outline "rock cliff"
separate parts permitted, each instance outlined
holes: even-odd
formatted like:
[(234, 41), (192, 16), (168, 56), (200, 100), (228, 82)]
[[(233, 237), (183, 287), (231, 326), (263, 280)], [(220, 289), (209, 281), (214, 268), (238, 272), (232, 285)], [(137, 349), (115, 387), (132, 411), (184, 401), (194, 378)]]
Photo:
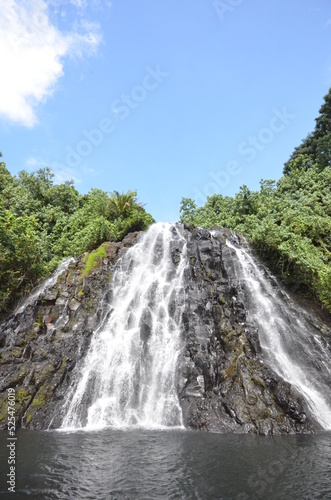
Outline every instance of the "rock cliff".
[[(187, 266), (185, 270), (185, 308), (182, 319), (182, 334), (185, 348), (179, 362), (177, 387), (186, 427), (214, 432), (226, 432), (274, 434), (317, 431), (320, 427), (310, 413), (304, 400), (296, 390), (278, 376), (265, 362), (259, 341), (257, 326), (247, 319), (247, 307), (242, 287), (236, 277), (235, 269), (236, 261), (234, 253), (226, 244), (226, 237), (240, 244), (240, 237), (218, 229), (211, 232), (204, 229), (191, 230), (184, 227), (187, 243)], [(68, 262), (62, 271), (13, 312), (0, 327), (0, 426), (5, 429), (7, 420), (7, 388), (15, 388), (17, 425), (33, 429), (55, 428), (61, 425), (63, 400), (72, 380), (72, 369), (87, 351), (93, 331), (105, 320), (102, 306), (112, 295), (111, 278), (119, 258), (139, 237), (139, 233), (132, 233), (119, 243), (104, 243), (102, 250)], [(316, 320), (315, 326), (331, 351), (330, 331)], [(173, 243), (172, 258), (175, 265), (183, 248)], [(140, 335), (144, 342), (144, 331)]]
[[(186, 345), (186, 350), (180, 369), (181, 378), (180, 387), (180, 395), (186, 427), (219, 432), (257, 433), (262, 435), (302, 432), (311, 432), (320, 428), (310, 414), (304, 400), (297, 391), (273, 372), (272, 368), (265, 364), (259, 341), (257, 326), (247, 319), (247, 305), (242, 286), (238, 281), (235, 269), (237, 262), (234, 251), (226, 245), (226, 237), (237, 243), (246, 244), (243, 239), (226, 231), (198, 229), (190, 236), (188, 247), (189, 266), (187, 270), (187, 306), (183, 320)], [(330, 332), (319, 322), (315, 322), (316, 327), (327, 340), (331, 352)]]
[(7, 388), (14, 387), (16, 396), (16, 425), (32, 429), (46, 429), (53, 419), (59, 424), (56, 408), (61, 408), (70, 380), (70, 375), (74, 367), (87, 351), (93, 331), (98, 327), (102, 319), (102, 302), (109, 299), (111, 277), (118, 259), (129, 246), (133, 245), (139, 236), (138, 232), (127, 235), (121, 243), (108, 242), (102, 245), (103, 252), (93, 252), (69, 263), (55, 279), (46, 280), (46, 289), (42, 286), (29, 298), (18, 307), (0, 327), (0, 428), (5, 428), (7, 420)]

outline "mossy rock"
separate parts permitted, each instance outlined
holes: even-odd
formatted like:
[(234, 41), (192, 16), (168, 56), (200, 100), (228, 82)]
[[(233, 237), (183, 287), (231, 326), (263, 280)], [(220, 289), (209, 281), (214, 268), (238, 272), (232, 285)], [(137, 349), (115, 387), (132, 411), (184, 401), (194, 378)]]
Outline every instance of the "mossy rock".
[(45, 406), (46, 400), (46, 396), (42, 392), (38, 391), (37, 395), (34, 398), (31, 404), (31, 407), (34, 408), (38, 407)]
[(93, 270), (97, 268), (100, 264), (101, 259), (107, 257), (106, 246), (107, 248), (107, 243), (102, 243), (104, 244), (100, 245), (98, 249), (85, 256), (84, 255), (83, 262), (85, 263), (85, 267), (81, 273), (79, 277), (79, 280), (81, 280), (90, 274)]
[(230, 365), (227, 369), (223, 371), (222, 376), (223, 380), (231, 379), (235, 377), (237, 374), (237, 369), (238, 371), (237, 364), (238, 363), (233, 363), (235, 364)]
[[(16, 420), (20, 419), (23, 415), (26, 409), (29, 405), (32, 399), (35, 390), (33, 386), (23, 387), (15, 387), (15, 414)], [(0, 427), (6, 427), (8, 416), (8, 395), (6, 390), (0, 397)]]
[(48, 359), (50, 355), (50, 351), (51, 347), (46, 346), (45, 348), (35, 349), (33, 351), (32, 355), (32, 359), (33, 363), (35, 363), (41, 360), (46, 360)]
[(67, 358), (65, 357), (63, 357), (62, 360), (61, 365), (59, 370), (61, 373), (65, 371), (66, 367)]
[(272, 415), (270, 409), (265, 406), (261, 404), (257, 404), (252, 408), (250, 410), (250, 415), (252, 420), (256, 422), (270, 418)]
[(45, 407), (50, 399), (53, 393), (53, 391), (48, 384), (44, 384), (38, 391), (33, 398), (33, 399), (29, 408), (37, 410), (37, 409)]
[(38, 314), (36, 317), (36, 319), (33, 325), (33, 326), (37, 327), (41, 327), (43, 324), (43, 322), (41, 314)]
[(61, 273), (58, 277), (57, 280), (57, 284), (63, 284), (65, 282), (66, 278), (65, 273)]
[(25, 335), (25, 341), (26, 345), (29, 341), (35, 340), (38, 338), (40, 333), (42, 329), (38, 324), (34, 323), (31, 331)]
[(39, 386), (39, 385), (44, 383), (55, 371), (56, 370), (53, 364), (49, 363), (38, 367), (39, 366), (36, 367), (33, 379), (35, 383)]
[(0, 424), (2, 428), (5, 424), (6, 424), (8, 415), (7, 393), (8, 392), (5, 392), (0, 395)]
[(8, 364), (12, 362), (13, 360), (12, 351), (8, 350), (2, 352), (0, 356), (0, 365), (3, 364)]
[(22, 387), (18, 387), (15, 392), (16, 398), (15, 397), (16, 400), (19, 404), (24, 403), (29, 403), (32, 397), (31, 390), (28, 389), (30, 388)]
[(59, 317), (59, 315), (60, 315), (58, 306), (53, 306), (51, 310), (47, 319), (47, 323), (55, 323)]
[(31, 373), (31, 368), (32, 370), (31, 364), (27, 363), (25, 363), (20, 366), (19, 370), (15, 369), (10, 372), (9, 373), (6, 377), (6, 387), (16, 387), (23, 383), (24, 379)]
[(15, 394), (16, 408), (16, 416), (21, 417), (22, 417), (27, 408), (32, 400), (35, 389), (32, 385), (27, 387), (20, 387), (16, 388)]
[(266, 387), (266, 383), (265, 382), (262, 378), (255, 374), (254, 373), (251, 377), (252, 382), (259, 387), (263, 389)]
[(69, 284), (73, 282), (75, 274), (73, 269), (70, 269), (67, 276), (67, 283)]

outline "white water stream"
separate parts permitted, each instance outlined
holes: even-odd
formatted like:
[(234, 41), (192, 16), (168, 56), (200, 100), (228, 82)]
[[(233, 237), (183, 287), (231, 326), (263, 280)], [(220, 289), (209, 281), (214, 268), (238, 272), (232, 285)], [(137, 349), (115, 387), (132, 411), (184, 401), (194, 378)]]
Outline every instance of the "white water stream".
[(19, 314), (28, 306), (35, 303), (45, 292), (47, 290), (54, 286), (57, 281), (58, 277), (67, 270), (70, 265), (75, 262), (75, 258), (71, 257), (63, 261), (56, 269), (50, 277), (45, 280), (28, 296), (19, 304), (15, 311), (15, 314)]
[[(176, 382), (177, 362), (181, 347), (180, 328), (181, 313), (184, 303), (183, 274), (186, 263), (186, 241), (181, 233), (181, 228), (169, 224), (159, 223), (153, 225), (137, 244), (128, 250), (121, 259), (113, 276), (112, 287), (112, 299), (106, 307), (105, 313), (109, 316), (106, 322), (93, 336), (89, 350), (79, 369), (78, 381), (69, 393), (66, 405), (66, 413), (61, 429), (76, 428), (95, 429), (109, 426), (117, 428), (132, 426), (139, 426), (147, 428), (182, 427), (182, 414), (178, 399)], [(178, 264), (174, 264), (171, 252), (172, 244), (182, 247)]]
[(227, 245), (235, 251), (240, 265), (237, 270), (238, 280), (242, 281), (249, 301), (249, 313), (258, 326), (260, 343), (269, 365), (284, 379), (294, 386), (305, 398), (316, 419), (324, 429), (331, 429), (331, 372), (330, 353), (323, 338), (318, 333), (314, 327), (302, 314), (298, 314), (277, 291), (259, 268), (250, 254), (244, 248), (235, 246), (228, 240)]

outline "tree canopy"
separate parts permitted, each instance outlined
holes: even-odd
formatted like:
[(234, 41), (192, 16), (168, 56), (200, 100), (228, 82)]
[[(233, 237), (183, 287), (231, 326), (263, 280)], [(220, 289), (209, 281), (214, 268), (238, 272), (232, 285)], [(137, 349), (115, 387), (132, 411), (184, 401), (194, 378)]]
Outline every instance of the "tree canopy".
[(5, 314), (17, 301), (55, 268), (65, 257), (78, 255), (86, 251), (91, 251), (105, 241), (119, 241), (130, 231), (146, 229), (153, 221), (152, 216), (146, 212), (142, 204), (137, 201), (137, 191), (120, 194), (118, 191), (108, 192), (93, 188), (87, 195), (82, 195), (76, 190), (72, 181), (67, 181), (61, 184), (53, 184), (54, 175), (48, 167), (29, 173), (23, 170), (16, 176), (12, 176), (6, 167), (5, 162), (0, 162), (0, 316)]
[(239, 193), (233, 197), (224, 197), (220, 194), (209, 197), (204, 206), (198, 207), (192, 199), (182, 198), (180, 220), (197, 226), (208, 227), (215, 225), (224, 226), (234, 231), (241, 232), (248, 238), (262, 258), (285, 283), (302, 294), (317, 299), (325, 309), (331, 312), (331, 146), (331, 88), (320, 110), (315, 129), (293, 153), (284, 168), (284, 175), (277, 183), (272, 180), (261, 180), (259, 191), (252, 191), (245, 185), (241, 187)]
[(290, 173), (294, 169), (304, 169), (308, 168), (312, 165), (314, 165), (321, 170), (331, 166), (331, 88), (324, 98), (324, 102), (319, 111), (319, 116), (315, 119), (316, 123), (315, 130), (306, 137), (298, 147), (296, 147), (289, 160), (285, 164), (283, 172), (285, 175)]

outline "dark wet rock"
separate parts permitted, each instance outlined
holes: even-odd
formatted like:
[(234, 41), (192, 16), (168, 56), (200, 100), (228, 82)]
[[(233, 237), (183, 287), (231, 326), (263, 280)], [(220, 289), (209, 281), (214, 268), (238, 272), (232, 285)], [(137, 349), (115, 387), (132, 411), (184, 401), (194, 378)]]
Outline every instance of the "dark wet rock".
[(128, 235), (119, 243), (110, 242), (105, 246), (107, 257), (100, 260), (97, 267), (88, 275), (82, 278), (85, 265), (83, 257), (73, 262), (58, 277), (54, 284), (37, 294), (36, 300), (13, 312), (0, 327), (0, 430), (7, 427), (7, 388), (15, 388), (15, 403), (16, 425), (33, 429), (46, 429), (51, 423), (51, 418), (58, 402), (63, 400), (70, 384), (70, 374), (76, 364), (85, 354), (89, 346), (92, 333), (102, 320), (101, 305), (107, 296), (112, 273), (120, 255), (136, 242), (140, 233), (136, 232)]
[[(184, 272), (185, 297), (182, 304), (177, 304), (175, 292), (169, 302), (168, 312), (172, 316), (176, 315), (180, 306), (182, 337), (184, 344), (178, 366), (178, 390), (185, 426), (192, 429), (223, 433), (227, 432), (267, 434), (307, 433), (319, 430), (319, 426), (312, 417), (305, 402), (295, 389), (285, 382), (265, 363), (259, 339), (257, 326), (248, 319), (244, 285), (236, 280), (236, 267), (238, 263), (233, 250), (226, 245), (227, 238), (243, 246), (247, 244), (243, 238), (224, 229), (214, 228), (210, 231), (184, 224), (183, 229), (187, 243), (186, 249), (188, 264)], [(0, 428), (5, 428), (7, 421), (7, 388), (15, 388), (16, 412), (17, 425), (34, 429), (56, 428), (61, 424), (63, 403), (73, 382), (74, 368), (87, 352), (93, 331), (105, 323), (113, 311), (109, 305), (113, 293), (110, 284), (117, 260), (137, 241), (140, 233), (131, 233), (118, 243), (110, 242), (105, 245), (107, 257), (100, 259), (96, 268), (86, 276), (84, 256), (71, 263), (57, 278), (53, 284), (36, 295), (34, 300), (17, 309), (0, 327)], [(155, 300), (155, 285), (151, 284), (149, 300), (140, 323), (140, 337), (147, 345), (152, 327), (151, 309)], [(325, 345), (331, 346), (330, 330), (312, 316), (311, 320)], [(183, 242), (175, 241), (170, 248), (173, 264), (178, 265), (183, 249)], [(154, 263), (160, 262), (164, 250), (161, 238), (156, 249)], [(129, 326), (132, 319), (129, 315), (127, 321)], [(168, 279), (173, 279), (170, 271)]]
[[(188, 236), (187, 248), (189, 267), (186, 271), (186, 308), (182, 322), (186, 349), (179, 366), (179, 395), (186, 427), (197, 429), (223, 433), (227, 432), (268, 434), (309, 433), (321, 428), (312, 417), (303, 398), (287, 383), (274, 373), (272, 369), (265, 366), (259, 341), (257, 326), (248, 321), (243, 289), (236, 279), (236, 267), (238, 263), (233, 250), (226, 246), (226, 238), (231, 238), (238, 244), (247, 245), (244, 239), (225, 230), (214, 227), (210, 232), (204, 229), (197, 229)], [(323, 331), (323, 324), (317, 323), (319, 331)]]

